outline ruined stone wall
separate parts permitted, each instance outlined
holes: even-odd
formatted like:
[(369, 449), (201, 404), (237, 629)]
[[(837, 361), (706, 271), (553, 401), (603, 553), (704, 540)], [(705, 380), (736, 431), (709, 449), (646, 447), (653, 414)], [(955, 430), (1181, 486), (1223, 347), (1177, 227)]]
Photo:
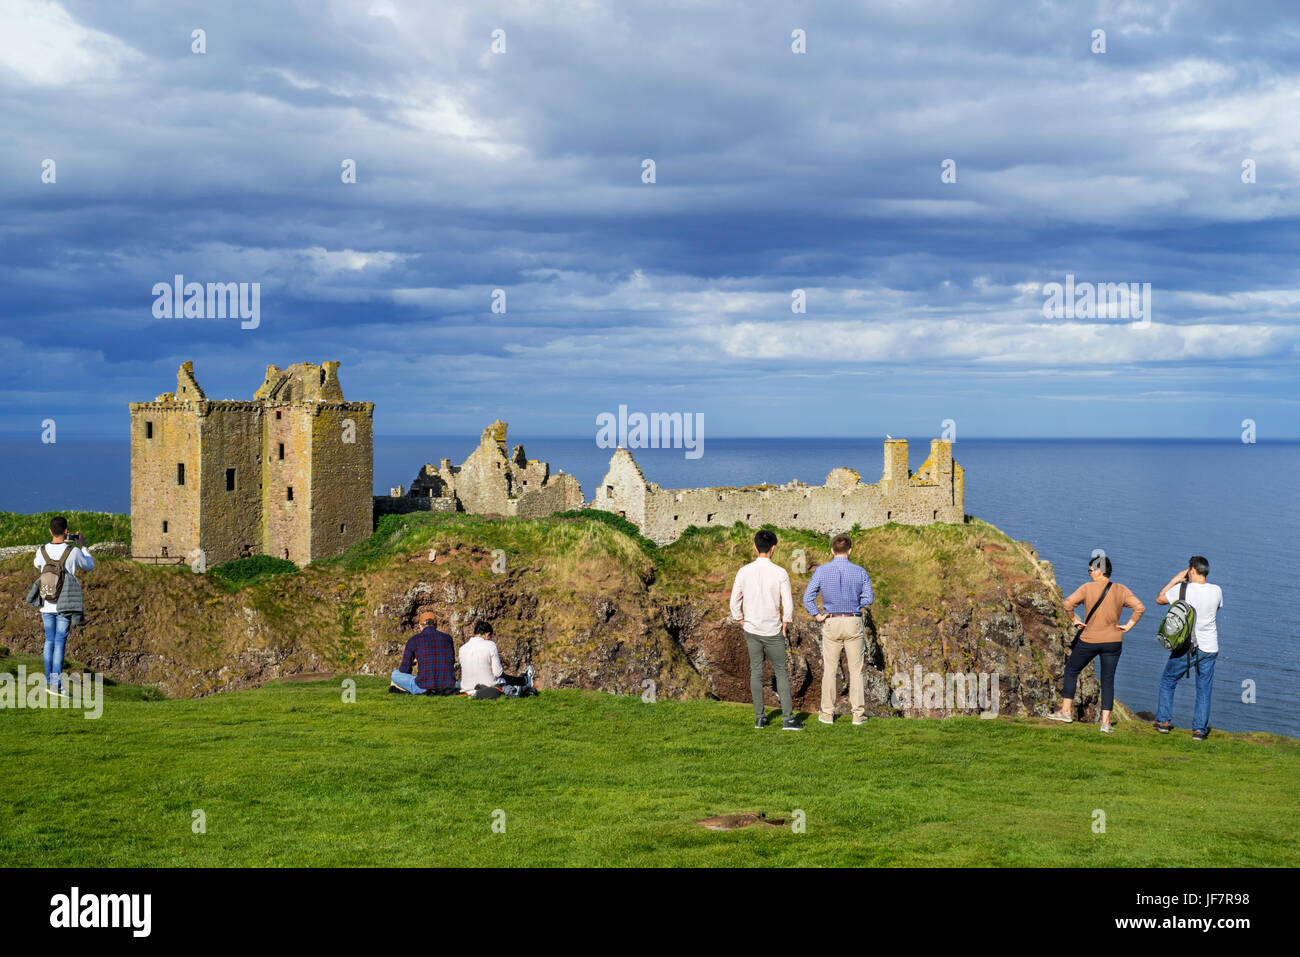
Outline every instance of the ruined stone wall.
[[(262, 416), (260, 408), (250, 402), (209, 402), (206, 415), (199, 417), (200, 453), (200, 548), (204, 550), (206, 563), (211, 566), (261, 551)], [(234, 469), (233, 480), (234, 488), (230, 490), (227, 472)]]
[[(156, 401), (130, 404), (132, 554), (138, 556), (184, 556), (200, 546), (199, 510), (200, 492), (200, 423), (194, 404), (189, 402)], [(186, 466), (185, 485), (177, 484), (177, 463)], [(152, 425), (152, 438), (148, 437), (148, 425)]]
[(435, 497), (427, 496), (415, 497), (407, 495), (395, 496), (373, 496), (373, 506), (374, 518), (387, 514), (405, 514), (424, 511), (433, 512), (457, 512), (457, 501), (450, 497)]
[(369, 536), (373, 529), (373, 403), (336, 403), (316, 405), (310, 438), (312, 459), (310, 511), (311, 533), (309, 560), (337, 554)]
[(504, 452), (504, 429), (500, 433), (499, 443), (491, 429), (485, 431), (479, 445), (454, 475), (454, 491), (464, 511), (477, 514), (492, 513), (507, 515), (514, 515), (518, 504), (513, 497), (515, 492), (510, 463)]
[(584, 498), (579, 482), (574, 476), (567, 474), (557, 474), (546, 479), (545, 483), (535, 488), (531, 487), (521, 492), (517, 505), (517, 515), (522, 518), (543, 518), (557, 512), (583, 508)]
[(738, 522), (754, 527), (770, 524), (780, 527), (809, 529), (829, 534), (850, 530), (855, 525), (865, 528), (894, 522), (914, 525), (964, 521), (964, 473), (952, 460), (950, 443), (934, 440), (930, 457), (915, 476), (908, 475), (906, 440), (891, 440), (885, 444), (885, 469), (880, 484), (863, 484), (852, 469), (832, 470), (824, 486), (809, 486), (797, 481), (779, 486), (666, 490), (646, 480), (628, 450), (617, 449), (591, 507), (617, 512), (640, 526), (643, 535), (662, 545), (674, 540), (688, 527), (729, 526)]
[(644, 528), (647, 518), (647, 505), (649, 494), (663, 492), (657, 484), (649, 483), (629, 451), (619, 448), (613, 455), (606, 475), (596, 490), (591, 507), (612, 511)]

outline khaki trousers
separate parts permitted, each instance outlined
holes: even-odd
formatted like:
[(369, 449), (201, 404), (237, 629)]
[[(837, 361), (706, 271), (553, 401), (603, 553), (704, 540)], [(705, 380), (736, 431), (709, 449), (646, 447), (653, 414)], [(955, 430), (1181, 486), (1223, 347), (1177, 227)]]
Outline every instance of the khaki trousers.
[(822, 625), (823, 671), (820, 716), (828, 720), (833, 717), (836, 699), (836, 678), (841, 652), (847, 654), (849, 683), (849, 695), (853, 719), (860, 719), (865, 716), (864, 667), (865, 631), (861, 616), (835, 616), (827, 619)]

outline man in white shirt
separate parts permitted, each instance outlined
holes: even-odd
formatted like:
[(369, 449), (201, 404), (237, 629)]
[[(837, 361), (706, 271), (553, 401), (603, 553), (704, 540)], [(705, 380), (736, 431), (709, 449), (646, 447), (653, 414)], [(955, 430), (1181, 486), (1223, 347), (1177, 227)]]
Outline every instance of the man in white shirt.
[(47, 564), (54, 566), (63, 563), (64, 577), (62, 588), (56, 600), (39, 600), (39, 581), (36, 587), (45, 635), (44, 652), (44, 668), (47, 692), (63, 697), (61, 681), (67, 637), (72, 624), (82, 622), (84, 615), (80, 586), (76, 579), (77, 568), (89, 570), (94, 569), (94, 561), (86, 547), (84, 536), (77, 532), (75, 536), (76, 545), (69, 542), (66, 517), (56, 516), (50, 522), (51, 543), (36, 550), (33, 563), (38, 570), (44, 569)]
[(802, 731), (793, 715), (786, 647), (786, 631), (793, 618), (793, 606), (790, 577), (786, 571), (772, 561), (778, 537), (768, 529), (756, 533), (754, 540), (756, 559), (738, 570), (730, 598), (731, 618), (741, 624), (745, 634), (750, 663), (750, 683), (755, 715), (755, 728), (763, 728), (767, 723), (763, 702), (763, 663), (765, 657), (772, 664), (783, 715), (782, 730)]
[(1193, 556), (1189, 561), (1189, 567), (1170, 580), (1156, 599), (1158, 604), (1167, 605), (1183, 599), (1195, 610), (1193, 637), (1194, 646), (1190, 652), (1172, 653), (1163, 671), (1160, 684), (1156, 721), (1156, 731), (1168, 734), (1172, 727), (1173, 700), (1178, 681), (1192, 669), (1196, 671), (1196, 690), (1193, 721), (1193, 740), (1204, 741), (1209, 733), (1209, 717), (1214, 672), (1219, 650), (1217, 626), (1217, 611), (1224, 604), (1221, 587), (1207, 582), (1209, 563), (1203, 556)]
[(459, 648), (458, 657), (461, 669), (461, 691), (473, 695), (480, 684), (491, 689), (505, 686), (532, 689), (534, 670), (530, 664), (523, 676), (513, 676), (505, 674), (495, 641), (491, 639), (492, 625), (484, 619), (477, 619), (473, 625), (473, 635)]

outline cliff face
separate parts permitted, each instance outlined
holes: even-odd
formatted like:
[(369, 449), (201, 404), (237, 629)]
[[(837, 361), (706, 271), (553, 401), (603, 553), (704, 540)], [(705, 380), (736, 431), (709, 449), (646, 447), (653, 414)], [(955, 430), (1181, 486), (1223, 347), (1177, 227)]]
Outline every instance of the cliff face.
[[(491, 619), (508, 673), (533, 663), (540, 688), (579, 688), (662, 697), (749, 701), (748, 661), (740, 627), (728, 620), (727, 601), (734, 570), (752, 557), (749, 531), (735, 527), (690, 534), (658, 551), (601, 522), (562, 519), (497, 521), (460, 514), (397, 518), (358, 552), (230, 593), (210, 576), (107, 557), (84, 580), (89, 620), (69, 639), (69, 658), (120, 680), (158, 685), (173, 696), (200, 696), (303, 673), (386, 673), (395, 667), (419, 612), (431, 609), (459, 642), (476, 616)], [(870, 713), (935, 716), (988, 710), (992, 676), (996, 676), (998, 713), (1042, 714), (1057, 703), (1069, 627), (1051, 571), (1030, 549), (982, 523), (920, 527), (884, 526), (856, 535), (853, 557), (870, 571), (878, 594), (868, 622), (867, 698)], [(22, 601), (34, 574), (29, 557), (0, 562), (0, 642), (20, 653), (41, 654), (40, 617)], [(798, 709), (817, 711), (821, 680), (820, 627), (798, 608), (791, 634), (791, 674)], [(809, 533), (781, 532), (777, 559), (792, 571), (796, 600), (817, 562), (830, 560), (824, 537)], [(1088, 671), (1076, 705), (1091, 719), (1099, 687)], [(985, 698), (952, 696), (945, 684), (974, 691), (983, 675)], [(840, 712), (847, 711), (847, 682), (842, 662), (837, 673)], [(777, 705), (771, 674), (767, 672), (768, 704)]]
[[(1070, 629), (1051, 570), (1029, 546), (1011, 541), (987, 525), (963, 530), (959, 547), (970, 549), (963, 563), (921, 554), (912, 566), (879, 548), (876, 562), (866, 558), (868, 570), (885, 568), (873, 575), (879, 600), (865, 618), (867, 637), (865, 683), (868, 714), (935, 717), (991, 711), (1013, 715), (1042, 715), (1058, 704)], [(728, 592), (720, 591), (668, 605), (667, 618), (693, 665), (707, 679), (712, 694), (725, 700), (749, 700), (749, 664), (741, 630), (725, 619)], [(814, 713), (819, 709), (823, 668), (819, 626), (800, 610), (789, 633), (791, 684), (796, 709)], [(1091, 670), (1081, 679), (1075, 713), (1093, 720), (1100, 688)], [(837, 713), (848, 713), (846, 661), (842, 656), (836, 669)], [(928, 587), (909, 593), (891, 573), (926, 578)], [(779, 703), (769, 671), (765, 674), (766, 702), (774, 708)], [(807, 576), (795, 576), (796, 603)]]

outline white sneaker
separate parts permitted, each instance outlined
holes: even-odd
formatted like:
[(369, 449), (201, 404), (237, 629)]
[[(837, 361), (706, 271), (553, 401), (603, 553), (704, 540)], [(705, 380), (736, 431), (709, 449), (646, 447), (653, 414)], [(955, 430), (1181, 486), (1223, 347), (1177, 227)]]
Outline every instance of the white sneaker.
[(823, 723), (828, 725), (833, 724), (833, 718), (829, 719), (823, 716), (819, 715), (818, 718), (819, 722)]
[(1100, 730), (1102, 733), (1109, 734), (1113, 733), (1114, 730), (1112, 724), (1104, 723), (1100, 725)]
[(1048, 715), (1048, 719), (1064, 723), (1072, 723), (1074, 720), (1072, 714), (1064, 714), (1060, 712), (1053, 712)]

